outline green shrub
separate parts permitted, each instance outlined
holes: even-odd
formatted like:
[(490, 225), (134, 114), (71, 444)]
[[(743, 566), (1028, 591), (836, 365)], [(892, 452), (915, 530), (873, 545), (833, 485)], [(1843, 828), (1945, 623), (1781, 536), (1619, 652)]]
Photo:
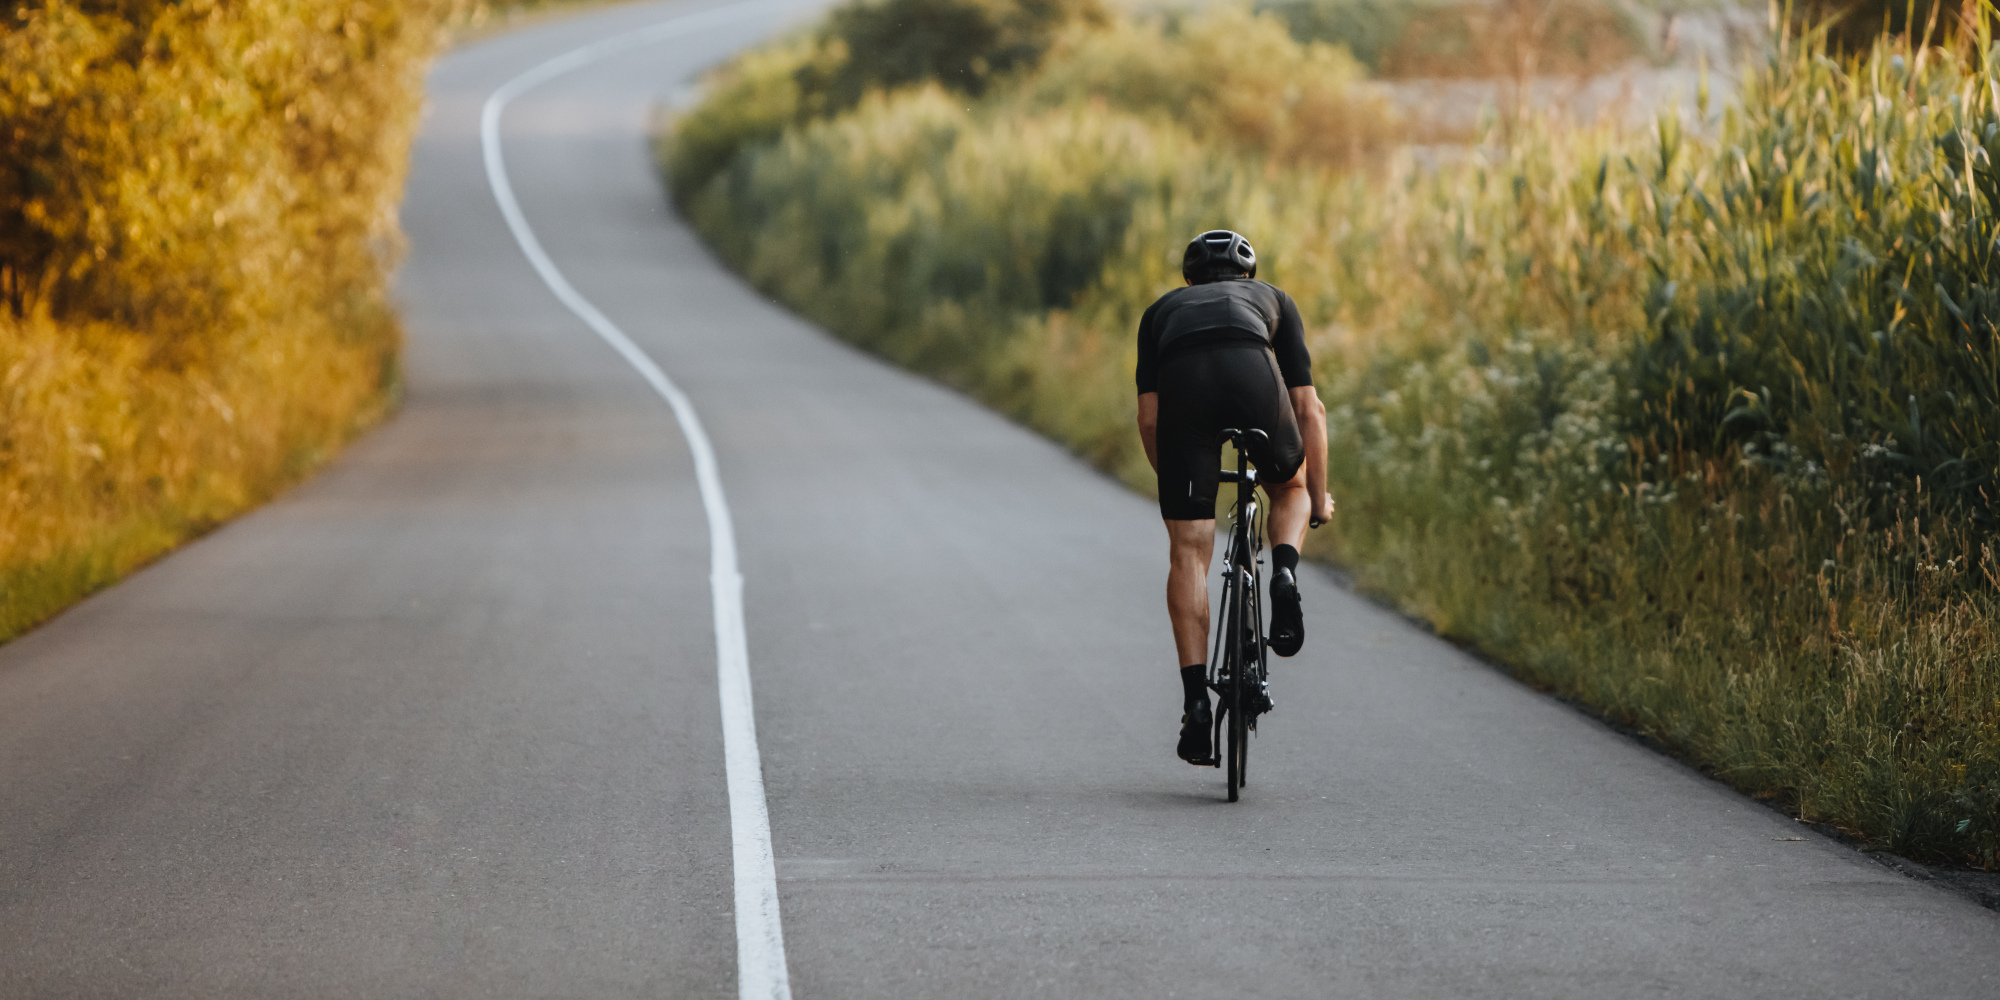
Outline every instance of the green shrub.
[(829, 64), (814, 63), (803, 79), (808, 89), (825, 93), (829, 109), (853, 108), (869, 90), (888, 90), (929, 82), (977, 97), (993, 82), (1036, 65), (1060, 32), (1075, 22), (1098, 23), (1105, 17), (1097, 0), (869, 0), (842, 6), (830, 13), (821, 36), (824, 45), (841, 56)]
[(1636, 427), (1655, 447), (1721, 454), (1736, 449), (1760, 462), (1864, 484), (1885, 517), (1923, 482), (1940, 511), (1990, 525), (2000, 458), (2000, 346), (1993, 337), (2000, 304), (1994, 273), (2000, 182), (1992, 163), (2000, 151), (2000, 108), (1964, 96), (1984, 87), (1984, 68), (1969, 69), (1935, 51), (1916, 58), (1929, 64), (1915, 71), (1901, 55), (1881, 49), (1846, 68), (1825, 59), (1802, 60), (1790, 73), (1756, 79), (1741, 109), (1726, 114), (1718, 142), (1677, 170), (1678, 140), (1663, 146), (1661, 177), (1645, 192), (1657, 207), (1643, 242), (1652, 271), (1652, 334), (1635, 354), (1634, 384), (1646, 401)]
[(773, 144), (787, 129), (811, 117), (813, 110), (799, 81), (815, 61), (826, 58), (825, 50), (813, 39), (801, 39), (782, 46), (746, 53), (710, 77), (708, 99), (677, 118), (674, 127), (676, 154), (668, 165), (670, 187), (677, 199), (706, 188), (711, 180), (751, 149)]
[(978, 95), (994, 80), (1032, 69), (1067, 27), (1101, 25), (1105, 14), (1095, 0), (874, 0), (837, 7), (818, 31), (740, 56), (710, 78), (710, 98), (676, 120), (677, 152), (670, 165), (670, 187), (677, 197), (699, 190), (745, 150), (774, 142), (785, 129), (855, 108), (867, 94), (928, 85)]
[(1344, 48), (1372, 71), (1380, 71), (1385, 56), (1402, 40), (1414, 15), (1441, 4), (1414, 0), (1271, 0), (1256, 5), (1257, 11), (1271, 14), (1282, 20), (1294, 38), (1303, 43), (1315, 42)]

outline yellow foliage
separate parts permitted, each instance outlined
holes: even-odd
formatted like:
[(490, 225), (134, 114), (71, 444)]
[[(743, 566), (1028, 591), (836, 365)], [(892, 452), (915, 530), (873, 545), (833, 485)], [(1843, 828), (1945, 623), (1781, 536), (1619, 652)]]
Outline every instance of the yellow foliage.
[(425, 64), (462, 8), (461, 0), (259, 0), (72, 4), (59, 1), (17, 9), (0, 36), (0, 287), (0, 497), (0, 639), (13, 634), (81, 594), (291, 482), (381, 412), (394, 382), (398, 332), (384, 286), (399, 240), (395, 216)]

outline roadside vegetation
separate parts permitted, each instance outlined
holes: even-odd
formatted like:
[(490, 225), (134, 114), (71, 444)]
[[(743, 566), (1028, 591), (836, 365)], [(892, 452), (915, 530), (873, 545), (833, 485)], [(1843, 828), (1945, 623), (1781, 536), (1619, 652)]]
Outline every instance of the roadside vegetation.
[(1255, 9), (1278, 17), (1298, 40), (1342, 46), (1377, 75), (1394, 78), (1500, 78), (1595, 72), (1654, 54), (1634, 7), (1591, 0), (1502, 0), (1490, 3), (1459, 0), (1260, 0)]
[[(1320, 390), (1331, 411), (1337, 522), (1309, 543), (1372, 591), (1509, 666), (1519, 676), (1658, 740), (1728, 782), (1878, 846), (1925, 860), (2000, 865), (2000, 565), (1993, 547), (2000, 444), (2000, 287), (1993, 284), (2000, 192), (2000, 66), (1987, 19), (1835, 48), (1821, 32), (1785, 33), (1745, 72), (1730, 106), (1665, 111), (1642, 133), (1527, 114), (1422, 164), (1401, 147), (1422, 125), (1395, 112), (1369, 80), (1394, 43), (1356, 56), (1276, 16), (1223, 6), (1186, 14), (1122, 17), (1077, 0), (877, 0), (727, 66), (660, 142), (674, 197), (715, 248), (759, 286), (844, 337), (973, 393), (1147, 492), (1152, 483), (1132, 425), (1133, 324), (1146, 303), (1178, 283), (1178, 251), (1190, 234), (1215, 226), (1244, 230), (1307, 315)], [(993, 51), (939, 52), (938, 37), (866, 25), (982, 23)]]
[(427, 60), (466, 10), (454, 0), (377, 0), (359, 3), (124, 0), (120, 2), (14, 4), (0, 29), (0, 311), (0, 641), (15, 635), (82, 596), (296, 481), (387, 411), (398, 383), (399, 327), (386, 296), (386, 277), (400, 246), (395, 214)]

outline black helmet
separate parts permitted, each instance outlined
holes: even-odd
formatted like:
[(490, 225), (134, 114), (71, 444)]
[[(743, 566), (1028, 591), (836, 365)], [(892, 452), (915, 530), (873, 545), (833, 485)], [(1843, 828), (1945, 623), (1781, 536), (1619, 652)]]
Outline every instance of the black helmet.
[(1255, 251), (1243, 236), (1230, 230), (1212, 230), (1201, 234), (1189, 243), (1184, 253), (1182, 273), (1185, 280), (1191, 285), (1215, 280), (1220, 277), (1239, 273), (1255, 278), (1257, 263)]

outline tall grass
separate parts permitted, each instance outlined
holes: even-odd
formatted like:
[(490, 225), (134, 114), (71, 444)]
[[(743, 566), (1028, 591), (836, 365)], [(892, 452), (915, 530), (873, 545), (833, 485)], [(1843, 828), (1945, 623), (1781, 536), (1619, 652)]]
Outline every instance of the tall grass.
[[(1534, 121), (1444, 169), (1419, 169), (1384, 152), (1396, 126), (1352, 71), (1323, 69), (1327, 97), (1307, 106), (1297, 89), (1253, 89), (1339, 59), (1289, 41), (1276, 22), (1225, 9), (1177, 23), (1119, 21), (1073, 32), (1039, 64), (970, 102), (927, 82), (872, 95), (848, 111), (813, 107), (801, 94), (802, 65), (841, 56), (810, 38), (746, 57), (661, 143), (674, 194), (712, 243), (756, 282), (846, 338), (971, 390), (1147, 491), (1152, 487), (1132, 426), (1133, 322), (1148, 301), (1177, 284), (1177, 250), (1188, 234), (1219, 225), (1245, 231), (1308, 316), (1319, 387), (1333, 414), (1331, 469), (1342, 514), (1313, 550), (1349, 565), (1362, 585), (1487, 651), (1529, 682), (1569, 696), (1660, 740), (1734, 785), (1902, 854), (1992, 866), (2000, 862), (2000, 598), (1992, 538), (1994, 307), (1990, 282), (2000, 129), (2000, 72), (1985, 28), (1945, 47), (1892, 38), (1842, 61), (1816, 35), (1785, 41), (1748, 74), (1735, 107), (1662, 117), (1644, 136)], [(1226, 108), (1243, 105), (1293, 121), (1276, 128), (1239, 128)], [(1286, 138), (1318, 128), (1337, 155), (1303, 154)], [(1191, 51), (1210, 74), (1148, 76)]]
[(170, 546), (290, 484), (384, 412), (397, 379), (398, 328), (384, 286), (400, 242), (394, 216), (426, 61), (461, 8), (452, 0), (249, 0), (245, 2), (126, 0), (116, 3), (19, 5), (0, 31), (0, 329), (0, 639), (5, 639)]

